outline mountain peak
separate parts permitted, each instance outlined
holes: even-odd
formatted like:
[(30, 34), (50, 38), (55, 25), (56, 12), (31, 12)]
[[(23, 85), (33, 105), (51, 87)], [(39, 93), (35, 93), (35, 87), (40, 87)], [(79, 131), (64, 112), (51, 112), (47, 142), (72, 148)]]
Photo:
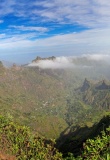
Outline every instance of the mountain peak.
[(110, 85), (107, 84), (105, 80), (103, 80), (101, 84), (97, 87), (97, 89), (102, 90), (110, 89)]
[(37, 62), (43, 60), (52, 60), (52, 61), (56, 59), (56, 57), (54, 56), (49, 57), (45, 58), (41, 58), (40, 56), (37, 56), (36, 59), (35, 59), (31, 62)]
[(86, 77), (85, 79), (82, 86), (80, 90), (83, 92), (89, 89), (91, 85), (90, 86), (90, 82), (89, 79), (88, 81)]

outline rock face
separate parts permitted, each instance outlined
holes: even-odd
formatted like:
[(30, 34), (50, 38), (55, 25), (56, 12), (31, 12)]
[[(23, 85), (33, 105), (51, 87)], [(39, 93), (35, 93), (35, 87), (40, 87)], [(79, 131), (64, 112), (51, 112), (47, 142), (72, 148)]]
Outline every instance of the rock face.
[(80, 90), (83, 92), (89, 89), (91, 85), (90, 86), (90, 81), (89, 81), (85, 78), (84, 82)]
[(110, 85), (106, 84), (106, 83), (103, 79), (101, 86), (100, 84), (97, 88), (96, 86), (96, 89), (101, 90), (105, 90), (110, 89)]
[(56, 58), (57, 57), (53, 56), (46, 58), (42, 58), (38, 56), (37, 56), (35, 60), (31, 61), (33, 62), (37, 62), (41, 60), (52, 60), (52, 61), (56, 59)]

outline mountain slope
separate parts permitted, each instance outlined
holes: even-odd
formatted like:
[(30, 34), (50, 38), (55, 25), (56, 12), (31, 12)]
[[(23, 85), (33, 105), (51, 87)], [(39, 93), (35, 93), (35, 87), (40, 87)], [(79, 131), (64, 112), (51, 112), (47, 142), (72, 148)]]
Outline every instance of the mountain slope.
[[(0, 68), (3, 72), (0, 76), (0, 112), (8, 117), (12, 116), (15, 120), (21, 123), (30, 127), (34, 131), (36, 131), (45, 136), (51, 138), (58, 138), (61, 132), (72, 125), (73, 126), (77, 125), (82, 126), (86, 125), (91, 126), (107, 113), (109, 109), (108, 107), (109, 99), (109, 89), (103, 91), (93, 87), (97, 85), (94, 85), (88, 82), (90, 86), (86, 90), (86, 82), (84, 87), (82, 83), (85, 77), (91, 77), (94, 81), (94, 76), (97, 82), (100, 77), (100, 73), (92, 72), (95, 74), (90, 74), (90, 68), (85, 68), (87, 69), (82, 68), (60, 69), (42, 69), (38, 67), (18, 66), (14, 64), (11, 68), (6, 68), (1, 64)], [(105, 99), (103, 103), (101, 98), (104, 94)], [(96, 101), (99, 104), (96, 108)], [(81, 90), (81, 86), (85, 89)], [(91, 99), (95, 100), (91, 102)], [(80, 90), (77, 90), (78, 87)]]

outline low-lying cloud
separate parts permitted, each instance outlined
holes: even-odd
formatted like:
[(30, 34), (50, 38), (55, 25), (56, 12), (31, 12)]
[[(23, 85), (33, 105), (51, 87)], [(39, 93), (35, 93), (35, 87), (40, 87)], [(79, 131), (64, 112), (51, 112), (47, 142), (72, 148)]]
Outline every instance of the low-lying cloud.
[(92, 54), (94, 55), (87, 54), (89, 55), (84, 55), (84, 57), (85, 57), (89, 60), (101, 61), (105, 61), (110, 62), (110, 55), (106, 54), (105, 55), (103, 54)]
[(44, 69), (50, 69), (48, 68), (52, 69), (65, 68), (71, 68), (75, 67), (74, 63), (72, 63), (71, 58), (67, 57), (57, 57), (53, 60), (47, 60), (49, 59), (45, 60), (40, 60), (36, 62), (31, 63), (27, 66), (34, 67), (38, 67)]
[[(110, 55), (105, 55), (97, 54), (91, 55), (87, 54), (89, 55), (76, 56), (72, 57), (74, 56), (70, 57), (57, 57), (53, 60), (47, 59), (42, 59), (35, 62), (30, 63), (28, 66), (31, 67), (38, 67), (44, 69), (59, 69), (74, 68), (79, 68), (92, 67), (92, 63), (90, 62), (95, 62), (97, 65), (97, 61), (99, 65), (100, 61), (102, 64), (102, 62), (106, 64), (110, 64)], [(94, 66), (94, 63), (93, 64)]]

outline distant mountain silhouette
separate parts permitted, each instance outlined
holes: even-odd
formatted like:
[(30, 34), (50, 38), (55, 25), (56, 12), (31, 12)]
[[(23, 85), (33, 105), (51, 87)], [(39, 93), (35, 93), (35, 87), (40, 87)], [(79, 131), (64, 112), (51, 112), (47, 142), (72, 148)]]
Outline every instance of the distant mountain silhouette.
[(79, 89), (83, 92), (89, 89), (91, 85), (90, 82), (91, 81), (89, 81), (85, 78), (84, 82), (81, 88)]
[(54, 56), (49, 57), (45, 58), (41, 58), (40, 56), (37, 56), (36, 59), (35, 59), (31, 62), (37, 62), (41, 60), (55, 60), (57, 58)]
[(103, 80), (101, 84), (97, 87), (96, 88), (96, 89), (101, 90), (103, 90), (110, 89), (110, 85), (106, 84), (105, 80)]

